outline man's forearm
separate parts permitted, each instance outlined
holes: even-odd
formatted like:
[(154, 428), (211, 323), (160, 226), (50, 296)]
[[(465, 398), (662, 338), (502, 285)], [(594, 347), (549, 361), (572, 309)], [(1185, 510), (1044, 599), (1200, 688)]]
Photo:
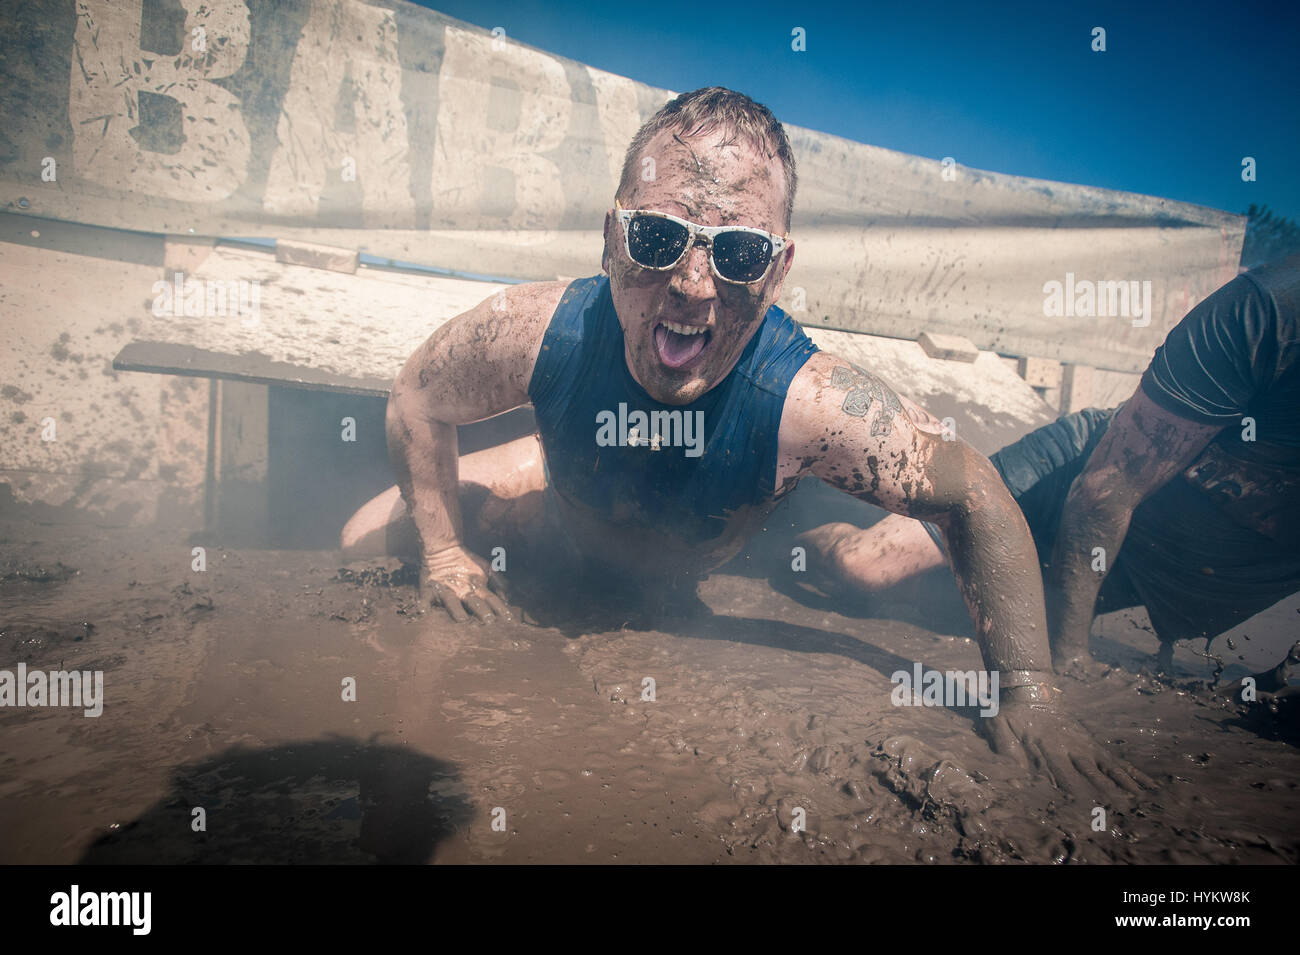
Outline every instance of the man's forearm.
[(405, 401), (399, 384), (390, 398), (386, 419), (387, 438), (390, 457), (401, 493), (419, 535), (423, 558), (462, 540), (462, 521), (459, 503), (458, 456), (458, 439), (455, 425), (417, 416)]
[(1098, 497), (1076, 486), (1067, 498), (1058, 531), (1047, 580), (1046, 592), (1050, 635), (1055, 655), (1059, 658), (1086, 652), (1097, 597), (1105, 576), (1121, 547), (1134, 509), (1112, 497)]
[(983, 482), (978, 496), (950, 514), (945, 530), (953, 570), (973, 618), (986, 667), (998, 670), (1050, 671), (1050, 660), (1041, 574), (1032, 538), (1019, 507), (994, 472), (992, 481)]

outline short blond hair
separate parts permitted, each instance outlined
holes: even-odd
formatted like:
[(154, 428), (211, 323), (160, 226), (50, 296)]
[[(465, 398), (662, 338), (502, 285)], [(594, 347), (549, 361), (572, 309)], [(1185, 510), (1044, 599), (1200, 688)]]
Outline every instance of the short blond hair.
[(661, 108), (638, 130), (628, 147), (616, 196), (622, 201), (627, 198), (637, 178), (639, 157), (651, 140), (661, 131), (671, 129), (686, 137), (722, 130), (730, 136), (740, 137), (768, 158), (779, 158), (782, 164), (786, 188), (784, 223), (789, 228), (797, 184), (795, 158), (782, 124), (769, 109), (742, 93), (716, 86), (680, 94)]

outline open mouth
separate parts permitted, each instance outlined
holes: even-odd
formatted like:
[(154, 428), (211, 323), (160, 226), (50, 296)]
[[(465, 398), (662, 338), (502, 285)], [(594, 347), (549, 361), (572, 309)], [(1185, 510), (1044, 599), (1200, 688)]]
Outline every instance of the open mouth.
[(682, 325), (669, 322), (663, 322), (655, 326), (653, 334), (660, 359), (668, 368), (681, 369), (689, 365), (701, 355), (711, 338), (711, 332), (703, 327)]

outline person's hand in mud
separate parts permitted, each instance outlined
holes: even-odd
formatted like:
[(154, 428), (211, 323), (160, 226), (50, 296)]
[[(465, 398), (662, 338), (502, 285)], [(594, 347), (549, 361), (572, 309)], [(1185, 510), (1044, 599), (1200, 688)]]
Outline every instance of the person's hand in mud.
[(498, 618), (512, 619), (504, 577), (491, 569), (488, 562), (461, 545), (454, 545), (425, 556), (420, 579), (420, 606), (422, 610), (434, 606), (442, 606), (457, 624), (473, 619), (489, 623)]
[(1015, 687), (1005, 691), (998, 713), (984, 722), (984, 730), (994, 751), (1011, 757), (1049, 778), (1058, 789), (1075, 796), (1108, 797), (1117, 790), (1136, 795), (1144, 789), (1156, 789), (1154, 781), (1098, 744), (1084, 727), (1060, 709), (1054, 689), (1044, 684)]
[(1213, 692), (1238, 704), (1248, 704), (1253, 702), (1266, 703), (1272, 702), (1277, 696), (1289, 696), (1300, 690), (1287, 685), (1294, 667), (1300, 666), (1300, 641), (1296, 641), (1285, 656), (1274, 668), (1251, 675), (1216, 688)]

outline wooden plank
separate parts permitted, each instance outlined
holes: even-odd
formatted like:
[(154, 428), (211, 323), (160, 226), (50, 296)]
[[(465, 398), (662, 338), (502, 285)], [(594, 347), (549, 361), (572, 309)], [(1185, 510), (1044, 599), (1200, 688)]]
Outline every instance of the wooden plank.
[(207, 510), (213, 517), (208, 530), (220, 530), (223, 540), (247, 546), (265, 546), (268, 542), (269, 497), (267, 479), (269, 454), (268, 441), (268, 386), (235, 380), (217, 381), (218, 396), (213, 445), (215, 480), (210, 491), (214, 496)]
[[(271, 250), (221, 244), (191, 273), (184, 274), (184, 287), (170, 287), (151, 297), (134, 340), (193, 349), (168, 356), (174, 367), (135, 368), (247, 380), (383, 394), (416, 348), (442, 324), (508, 287), (504, 284), (451, 278), (427, 273), (364, 267), (352, 275), (300, 265), (280, 263)], [(140, 296), (147, 299), (152, 289), (144, 287)], [(134, 353), (122, 357), (138, 362)]]
[(284, 264), (299, 265), (350, 274), (355, 274), (359, 265), (359, 252), (355, 250), (295, 240), (277, 239), (275, 246), (275, 256), (277, 261)]
[(1093, 374), (1094, 370), (1091, 366), (1071, 363), (1063, 366), (1061, 382), (1060, 410), (1062, 414), (1068, 414), (1093, 406)]
[(252, 354), (237, 356), (166, 342), (132, 342), (123, 347), (112, 362), (114, 370), (170, 374), (228, 380), (267, 385), (279, 385), (325, 391), (385, 397), (391, 389), (392, 379), (366, 378), (352, 378), (278, 361)]
[(1018, 364), (1019, 374), (1031, 387), (1040, 388), (1059, 388), (1061, 383), (1062, 367), (1061, 362), (1052, 359), (1029, 356), (1020, 358)]
[(979, 356), (980, 350), (968, 339), (962, 336), (941, 334), (924, 331), (917, 340), (927, 355), (932, 358), (968, 362), (974, 362)]

